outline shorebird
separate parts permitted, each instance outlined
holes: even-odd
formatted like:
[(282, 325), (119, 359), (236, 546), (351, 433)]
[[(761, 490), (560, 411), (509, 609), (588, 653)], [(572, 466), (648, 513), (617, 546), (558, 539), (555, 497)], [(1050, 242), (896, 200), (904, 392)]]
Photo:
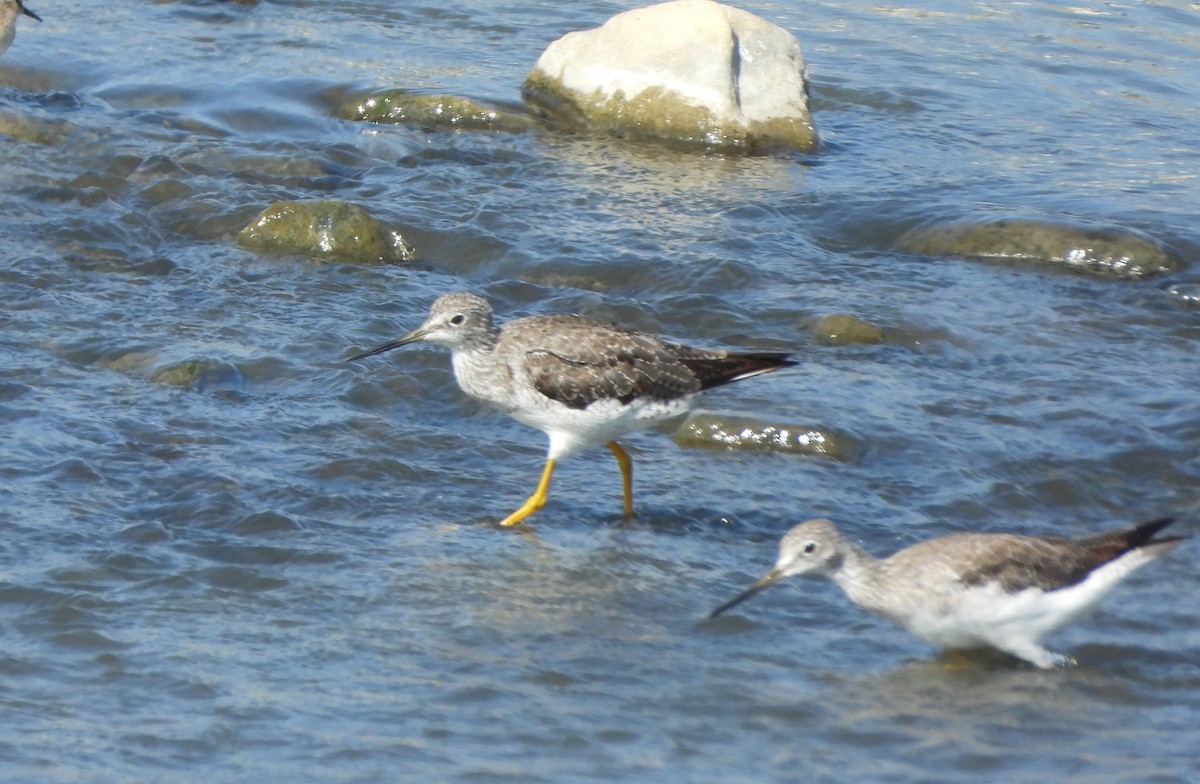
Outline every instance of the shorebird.
[(544, 506), (556, 462), (589, 446), (607, 443), (622, 472), (625, 515), (633, 516), (631, 459), (615, 439), (630, 432), (661, 425), (688, 413), (701, 391), (796, 364), (783, 352), (732, 352), (695, 348), (575, 314), (540, 315), (516, 319), (497, 328), (489, 301), (471, 293), (457, 292), (438, 297), (424, 323), (401, 338), (353, 356), (351, 362), (424, 340), (451, 350), (453, 370), (459, 387), (467, 394), (548, 435), (549, 445), (545, 467), (535, 492), (500, 525), (513, 526)]
[(30, 17), (38, 21), (42, 21), (41, 17), (24, 6), (21, 0), (0, 0), (0, 54), (4, 53), (14, 39), (17, 16), (24, 15)]
[(736, 597), (712, 611), (712, 618), (786, 577), (808, 574), (832, 578), (855, 604), (893, 620), (927, 642), (951, 650), (993, 647), (1041, 668), (1065, 667), (1076, 663), (1068, 657), (1045, 649), (1041, 640), (1086, 613), (1131, 572), (1174, 549), (1184, 537), (1154, 537), (1174, 520), (1165, 517), (1133, 527), (1080, 538), (1022, 536), (1010, 534), (960, 533), (923, 541), (879, 560), (840, 533), (834, 523), (824, 519), (809, 520), (793, 527), (781, 540), (777, 563), (766, 575)]

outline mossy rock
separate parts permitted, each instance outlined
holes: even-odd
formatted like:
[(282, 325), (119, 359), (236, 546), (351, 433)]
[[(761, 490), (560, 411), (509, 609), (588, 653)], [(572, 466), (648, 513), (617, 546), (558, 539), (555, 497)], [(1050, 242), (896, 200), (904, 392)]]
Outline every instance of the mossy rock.
[(531, 117), (504, 111), (464, 98), (454, 96), (421, 94), (401, 89), (391, 89), (346, 102), (337, 111), (337, 116), (344, 119), (381, 123), (411, 125), (425, 129), (491, 131), (518, 133), (530, 130), (535, 124)]
[(897, 243), (898, 249), (930, 256), (951, 256), (1007, 262), (1034, 262), (1108, 278), (1133, 279), (1178, 271), (1183, 265), (1179, 255), (1156, 240), (1129, 229), (1071, 224), (1029, 219), (1005, 219), (990, 221), (972, 221), (915, 228), (901, 236)]
[(184, 389), (196, 389), (216, 387), (237, 388), (242, 384), (241, 373), (231, 364), (210, 359), (186, 360), (168, 364), (160, 364), (161, 354), (156, 350), (136, 350), (102, 361), (98, 364), (116, 372), (133, 377), (148, 379), (152, 383)]
[(811, 124), (792, 118), (777, 118), (740, 124), (721, 119), (716, 113), (672, 91), (659, 87), (647, 88), (631, 98), (619, 91), (607, 97), (599, 90), (588, 96), (582, 96), (564, 88), (556, 81), (534, 71), (522, 85), (522, 96), (529, 104), (542, 110), (566, 130), (602, 133), (636, 141), (653, 141), (680, 148), (702, 148), (706, 150), (754, 155), (789, 150), (810, 152), (816, 148), (816, 137)]
[(62, 144), (69, 137), (71, 130), (70, 124), (61, 120), (48, 120), (4, 112), (0, 112), (0, 135), (21, 142), (50, 146)]
[(398, 232), (372, 217), (362, 207), (341, 201), (283, 201), (273, 204), (253, 219), (238, 235), (239, 246), (257, 252), (304, 255), (315, 260), (370, 263), (398, 263), (415, 258), (415, 250)]
[(819, 140), (809, 111), (807, 71), (798, 41), (790, 33), (746, 11), (707, 0), (676, 0), (618, 13), (598, 28), (568, 33), (547, 46), (522, 85), (522, 98), (554, 123), (569, 130), (600, 133), (680, 147), (753, 154), (787, 151), (815, 152)]
[(860, 344), (869, 345), (885, 342), (885, 335), (880, 328), (855, 316), (848, 314), (831, 314), (818, 319), (812, 326), (812, 332), (816, 341), (824, 345), (837, 346)]
[(189, 388), (195, 385), (207, 368), (201, 363), (192, 361), (187, 361), (158, 369), (151, 374), (150, 381), (164, 385), (183, 388)]
[(697, 412), (688, 416), (671, 438), (680, 446), (756, 450), (789, 454), (818, 455), (849, 462), (855, 460), (861, 449), (853, 438), (821, 426), (785, 424), (761, 421), (751, 417), (729, 415), (711, 412)]

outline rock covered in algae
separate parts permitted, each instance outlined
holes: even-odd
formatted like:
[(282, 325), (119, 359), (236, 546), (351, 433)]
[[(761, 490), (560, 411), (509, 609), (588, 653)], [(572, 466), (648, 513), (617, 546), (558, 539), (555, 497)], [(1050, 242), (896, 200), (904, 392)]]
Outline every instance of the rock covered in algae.
[(877, 326), (850, 314), (831, 314), (817, 319), (812, 326), (812, 332), (817, 342), (831, 346), (838, 346), (860, 344), (870, 345), (885, 342), (884, 332)]
[(1183, 263), (1176, 253), (1158, 241), (1129, 229), (1081, 225), (1029, 219), (1003, 219), (991, 221), (970, 221), (914, 228), (900, 237), (896, 245), (902, 250), (933, 256), (952, 256), (1003, 261), (1037, 262), (1104, 277), (1132, 279), (1177, 271)]
[(416, 93), (402, 89), (390, 89), (348, 101), (337, 110), (337, 115), (344, 119), (381, 123), (410, 125), (426, 129), (494, 131), (517, 133), (526, 131), (533, 127), (534, 121), (527, 116), (498, 109), (462, 97)]
[(165, 362), (157, 350), (137, 350), (101, 361), (101, 365), (122, 374), (146, 379), (154, 383), (172, 387), (200, 389), (207, 388), (226, 388), (235, 389), (242, 386), (243, 380), (240, 372), (231, 364), (210, 358)]
[(821, 455), (844, 461), (852, 461), (860, 451), (853, 438), (820, 426), (794, 425), (766, 422), (749, 417), (728, 415), (711, 412), (697, 412), (688, 416), (672, 436), (676, 443), (684, 447), (702, 447), (748, 449), (792, 454)]
[(569, 33), (547, 47), (522, 86), (523, 99), (567, 127), (681, 145), (753, 153), (783, 150), (814, 151), (819, 141), (809, 112), (806, 68), (798, 42), (790, 33), (748, 12), (708, 0), (677, 0), (617, 14), (597, 29)]
[(72, 128), (66, 121), (32, 118), (0, 111), (0, 136), (10, 138), (16, 141), (50, 146), (60, 144), (66, 141)]
[(241, 246), (252, 251), (302, 255), (318, 260), (381, 263), (397, 263), (415, 258), (415, 251), (399, 232), (374, 218), (361, 207), (343, 201), (330, 200), (326, 201), (281, 201), (270, 206), (251, 221), (237, 236)]

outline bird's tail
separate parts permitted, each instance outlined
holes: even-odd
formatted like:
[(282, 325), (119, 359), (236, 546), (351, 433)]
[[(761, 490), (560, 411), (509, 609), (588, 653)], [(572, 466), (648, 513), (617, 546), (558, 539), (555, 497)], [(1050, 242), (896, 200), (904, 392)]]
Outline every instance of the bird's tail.
[(798, 361), (791, 359), (791, 354), (784, 352), (738, 352), (719, 357), (680, 358), (681, 362), (691, 370), (701, 382), (701, 389), (707, 389), (796, 365)]
[(1090, 550), (1104, 552), (1108, 561), (1132, 550), (1141, 549), (1156, 557), (1164, 554), (1187, 538), (1181, 535), (1155, 538), (1157, 534), (1175, 522), (1175, 517), (1163, 517), (1124, 529), (1106, 532), (1082, 538), (1078, 541)]

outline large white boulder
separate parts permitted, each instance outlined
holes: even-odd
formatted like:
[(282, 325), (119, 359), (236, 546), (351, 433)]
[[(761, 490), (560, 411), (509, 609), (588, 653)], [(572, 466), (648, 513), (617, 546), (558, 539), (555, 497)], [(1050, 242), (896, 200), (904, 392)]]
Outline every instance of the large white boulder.
[(762, 152), (783, 149), (813, 151), (819, 141), (809, 113), (805, 63), (797, 40), (789, 32), (750, 13), (709, 0), (676, 0), (618, 14), (596, 29), (569, 33), (551, 44), (539, 58), (521, 89), (527, 102), (568, 126), (632, 137), (722, 149)]

